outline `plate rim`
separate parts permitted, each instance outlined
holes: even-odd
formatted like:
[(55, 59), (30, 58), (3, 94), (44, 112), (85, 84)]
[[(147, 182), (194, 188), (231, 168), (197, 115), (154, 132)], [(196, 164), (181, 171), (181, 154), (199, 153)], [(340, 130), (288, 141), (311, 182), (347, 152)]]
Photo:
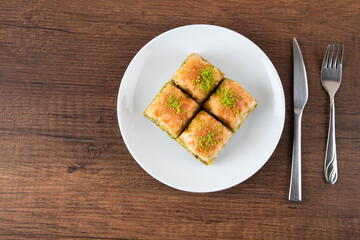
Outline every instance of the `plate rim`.
[[(209, 193), (221, 191), (231, 188), (240, 184), (244, 182), (250, 178), (258, 172), (269, 160), (275, 151), (280, 141), (284, 129), (286, 114), (286, 104), (284, 90), (280, 77), (273, 63), (263, 50), (256, 44), (248, 38), (241, 34), (231, 29), (224, 27), (216, 25), (208, 24), (191, 24), (189, 25), (185, 25), (173, 28), (161, 33), (153, 38), (140, 48), (131, 60), (126, 68), (122, 77), (118, 91), (117, 100), (117, 116), (120, 133), (126, 147), (133, 158), (140, 166), (146, 173), (163, 184), (170, 187), (181, 191), (193, 193)], [(204, 27), (217, 28), (223, 30), (229, 31), (235, 34), (239, 35), (244, 38), (257, 48), (261, 53), (271, 64), (277, 79), (276, 79), (280, 88), (281, 96), (280, 96), (283, 106), (281, 109), (282, 116), (281, 130), (276, 140), (276, 144), (264, 163), (255, 171), (251, 174), (245, 179), (238, 182), (227, 187), (211, 190), (207, 190), (201, 191), (195, 190), (183, 189), (168, 183), (161, 177), (155, 176), (144, 167), (141, 162), (136, 159), (134, 152), (123, 135), (120, 113), (121, 107), (121, 98), (120, 94), (124, 85), (122, 84), (128, 70), (130, 68), (137, 57), (143, 50), (145, 48), (153, 42), (164, 35), (177, 30), (184, 28), (191, 28), (194, 27)]]

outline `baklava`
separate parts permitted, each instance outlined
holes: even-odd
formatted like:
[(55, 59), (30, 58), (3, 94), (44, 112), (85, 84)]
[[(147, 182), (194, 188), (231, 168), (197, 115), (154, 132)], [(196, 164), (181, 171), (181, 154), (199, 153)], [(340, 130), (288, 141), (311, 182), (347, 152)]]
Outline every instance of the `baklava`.
[(240, 85), (240, 84), (230, 79), (224, 79), (223, 81), (216, 90), (205, 103), (203, 106), (205, 110), (209, 112), (215, 116), (220, 120), (228, 127), (233, 131), (236, 131), (249, 115), (253, 111), (257, 104), (256, 100), (243, 88)]
[(187, 93), (200, 104), (204, 102), (223, 79), (224, 75), (221, 71), (199, 55), (195, 53), (189, 55), (180, 68), (175, 73), (172, 78), (173, 82), (180, 88)]
[(180, 135), (176, 140), (187, 150), (193, 154), (199, 160), (206, 165), (210, 165), (219, 154), (220, 152), (232, 136), (232, 132), (220, 122), (213, 117), (209, 114), (202, 110), (201, 110), (190, 123), (188, 126)]
[(176, 87), (172, 82), (168, 82), (161, 90), (159, 94), (155, 98), (144, 112), (144, 115), (155, 123), (163, 130), (169, 134), (171, 138), (176, 138), (181, 132), (188, 124), (198, 111), (200, 107), (195, 101), (186, 94)]

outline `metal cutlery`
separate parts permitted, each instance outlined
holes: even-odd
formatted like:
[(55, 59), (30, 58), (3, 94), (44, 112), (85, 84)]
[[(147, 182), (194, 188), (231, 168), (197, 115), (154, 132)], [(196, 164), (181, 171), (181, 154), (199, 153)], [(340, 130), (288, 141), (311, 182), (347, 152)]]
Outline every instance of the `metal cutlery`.
[(321, 71), (321, 82), (324, 88), (328, 93), (330, 100), (330, 115), (328, 135), (326, 153), (325, 158), (324, 171), (327, 182), (334, 184), (337, 180), (338, 176), (337, 161), (336, 145), (335, 130), (335, 106), (334, 97), (341, 83), (342, 75), (342, 65), (344, 49), (343, 45), (339, 46), (339, 44), (336, 45), (336, 51), (335, 48), (335, 44), (329, 44), (326, 51), (323, 61)]
[(289, 201), (299, 202), (302, 200), (301, 183), (301, 121), (303, 110), (308, 99), (308, 88), (306, 71), (304, 62), (302, 54), (299, 46), (296, 39), (293, 37), (293, 77), (294, 83), (293, 87), (294, 95), (294, 137), (293, 141), (292, 162), (291, 176), (289, 192)]

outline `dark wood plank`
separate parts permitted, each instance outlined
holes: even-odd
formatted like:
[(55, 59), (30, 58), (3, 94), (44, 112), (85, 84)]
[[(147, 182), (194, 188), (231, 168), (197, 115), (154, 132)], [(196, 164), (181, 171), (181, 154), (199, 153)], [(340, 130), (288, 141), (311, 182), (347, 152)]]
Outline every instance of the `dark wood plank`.
[[(0, 1), (0, 239), (285, 239), (294, 238), (317, 239), (357, 239), (360, 234), (359, 145), (360, 114), (359, 75), (360, 4), (356, 1), (299, 2), (291, 1), (177, 1), (26, 1)], [(233, 29), (255, 42), (269, 57), (277, 69), (283, 84), (286, 100), (286, 114), (285, 127), (277, 149), (264, 167), (244, 183), (224, 191), (206, 194), (193, 194), (174, 190), (158, 182), (141, 169), (133, 159), (123, 141), (117, 124), (116, 101), (119, 84), (128, 64), (139, 49), (158, 34), (175, 27), (195, 23), (215, 24)], [(290, 171), (293, 123), (292, 108), (292, 37), (297, 38), (302, 49), (308, 73), (309, 87), (309, 100), (303, 116), (303, 203), (289, 203), (287, 199)], [(320, 65), (328, 43), (344, 43), (345, 47), (343, 82), (336, 96), (336, 123), (339, 166), (339, 180), (333, 187), (324, 181), (323, 166), (329, 115), (328, 98), (320, 83)]]

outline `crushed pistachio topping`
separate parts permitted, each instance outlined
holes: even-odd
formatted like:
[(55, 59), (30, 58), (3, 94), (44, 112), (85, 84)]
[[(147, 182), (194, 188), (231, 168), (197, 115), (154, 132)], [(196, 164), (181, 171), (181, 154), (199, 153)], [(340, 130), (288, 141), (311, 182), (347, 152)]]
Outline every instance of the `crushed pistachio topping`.
[(227, 88), (221, 91), (216, 92), (221, 95), (220, 102), (224, 107), (228, 108), (235, 107), (238, 100), (237, 96), (232, 92), (230, 87)]
[(181, 108), (181, 104), (179, 100), (174, 94), (171, 94), (167, 101), (167, 106), (172, 107), (178, 114), (184, 112), (184, 109)]
[(207, 124), (202, 120), (203, 119), (197, 118), (197, 120), (199, 124), (198, 127), (199, 125), (199, 130), (204, 129), (204, 128), (207, 129), (209, 128), (205, 125)]
[(207, 135), (202, 137), (199, 140), (198, 138), (198, 143), (201, 149), (203, 149), (211, 147), (216, 145), (219, 144), (219, 140), (215, 139), (215, 132), (208, 130), (208, 134)]
[(206, 130), (205, 135), (204, 135), (197, 140), (200, 152), (201, 151), (205, 151), (210, 148), (219, 144), (219, 140), (218, 138), (219, 134), (224, 134), (222, 133), (224, 132), (219, 130), (219, 126), (215, 125), (213, 130), (211, 130), (207, 124), (201, 119), (197, 119), (198, 125), (196, 128), (198, 132), (199, 131), (202, 129), (204, 129)]
[(240, 115), (241, 111), (237, 109), (235, 109), (235, 113), (236, 115)]
[(197, 87), (203, 92), (205, 92), (209, 90), (210, 88), (214, 83), (214, 78), (212, 70), (215, 67), (211, 65), (209, 65), (204, 68), (200, 69), (200, 75), (196, 78), (195, 82), (197, 83)]

